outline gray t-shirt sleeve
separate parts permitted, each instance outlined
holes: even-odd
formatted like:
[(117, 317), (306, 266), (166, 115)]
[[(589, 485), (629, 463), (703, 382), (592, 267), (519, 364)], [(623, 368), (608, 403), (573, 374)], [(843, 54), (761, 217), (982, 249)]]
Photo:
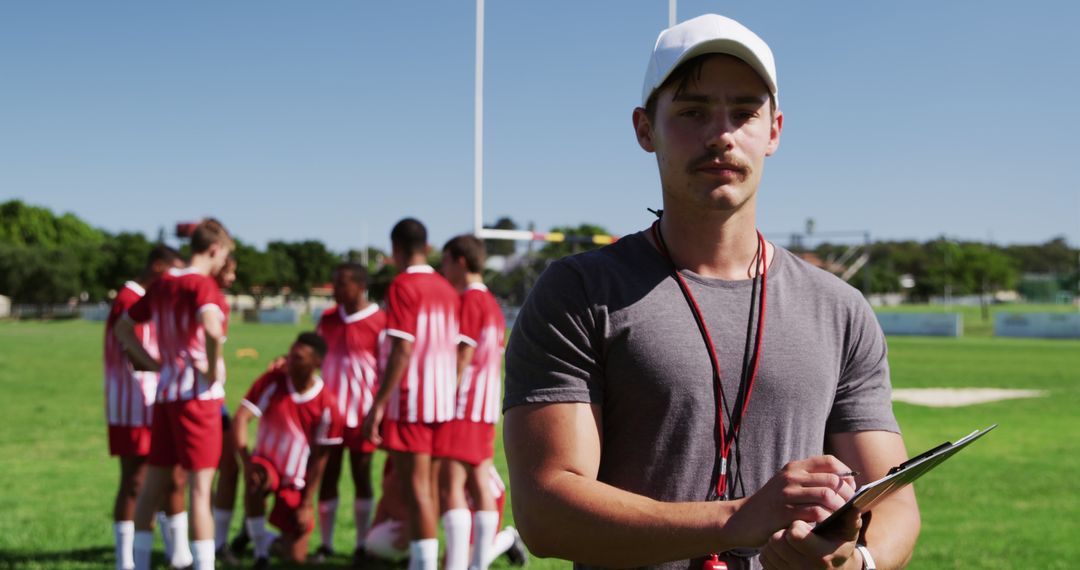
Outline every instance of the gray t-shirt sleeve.
[(892, 412), (890, 378), (885, 337), (871, 308), (860, 296), (849, 309), (852, 313), (847, 332), (846, 347), (834, 403), (826, 425), (826, 432), (833, 433), (879, 430), (899, 433), (899, 427)]
[(601, 404), (603, 400), (603, 376), (600, 353), (603, 338), (586, 294), (584, 278), (570, 260), (561, 260), (550, 265), (539, 278), (517, 317), (507, 349), (505, 363), (506, 373), (503, 411), (521, 404), (573, 402)]

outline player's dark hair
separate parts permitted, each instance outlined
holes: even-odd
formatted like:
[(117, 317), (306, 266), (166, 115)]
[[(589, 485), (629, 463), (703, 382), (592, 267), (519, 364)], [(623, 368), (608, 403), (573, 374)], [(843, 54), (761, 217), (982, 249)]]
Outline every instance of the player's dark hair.
[(419, 221), (414, 218), (405, 218), (398, 222), (393, 228), (391, 232), (391, 241), (393, 246), (399, 248), (403, 251), (408, 254), (423, 252), (427, 245), (427, 234), (425, 226)]
[(485, 259), (485, 248), (483, 242), (474, 236), (469, 234), (463, 234), (451, 238), (445, 245), (443, 249), (444, 255), (448, 255), (455, 261), (464, 257), (467, 270), (472, 273), (482, 273)]
[(215, 243), (223, 246), (229, 249), (234, 249), (235, 245), (228, 231), (221, 222), (213, 218), (206, 218), (201, 221), (192, 232), (190, 245), (193, 254), (197, 254), (205, 252)]
[(181, 254), (173, 248), (164, 244), (157, 244), (149, 252), (146, 262), (146, 267), (149, 268), (159, 261), (172, 265), (177, 260), (182, 258)]
[(320, 359), (324, 358), (327, 352), (327, 345), (322, 336), (314, 332), (303, 332), (298, 335), (296, 342), (310, 347), (317, 353)]
[[(669, 86), (676, 85), (672, 98), (677, 98), (690, 84), (700, 79), (703, 65), (708, 58), (720, 54), (707, 53), (692, 58), (682, 63), (671, 72), (662, 84), (652, 92), (644, 107), (646, 115), (650, 121), (654, 121), (657, 105), (657, 100), (660, 93)], [(776, 103), (770, 92), (770, 112), (775, 115)]]
[(369, 282), (369, 278), (367, 269), (362, 264), (353, 262), (343, 262), (335, 267), (335, 272), (344, 271), (348, 271), (353, 282), (366, 288)]

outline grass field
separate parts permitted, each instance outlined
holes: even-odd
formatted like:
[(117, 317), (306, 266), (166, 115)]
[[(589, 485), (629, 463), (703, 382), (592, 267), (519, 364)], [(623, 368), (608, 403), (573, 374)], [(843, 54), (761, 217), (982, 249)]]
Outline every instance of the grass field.
[[(911, 568), (1070, 568), (1080, 565), (1080, 542), (1074, 542), (1080, 517), (1080, 438), (1076, 436), (1080, 423), (1080, 342), (999, 339), (974, 337), (957, 339), (893, 338), (889, 340), (895, 387), (975, 386), (1043, 389), (1051, 392), (1048, 398), (1009, 401), (962, 408), (933, 409), (901, 404), (895, 407), (910, 451), (916, 451), (994, 423), (1002, 424), (998, 430), (917, 484), (924, 526)], [(101, 395), (101, 323), (71, 322), (0, 322), (0, 411), (7, 425), (0, 433), (0, 455), (8, 482), (0, 487), (0, 568), (107, 568), (112, 566), (111, 504), (117, 473), (116, 462), (107, 457)], [(228, 403), (232, 409), (270, 356), (283, 352), (300, 327), (235, 324), (226, 353), (229, 374)], [(336, 545), (339, 552), (349, 552), (353, 530), (348, 515), (339, 516)], [(567, 562), (533, 559), (530, 568), (566, 568)], [(234, 358), (238, 348), (255, 348), (261, 356), (256, 360)], [(496, 462), (505, 475), (505, 465), (500, 443)], [(351, 496), (347, 485), (343, 485), (343, 505)], [(348, 560), (343, 556), (335, 562), (339, 568)], [(507, 519), (513, 524), (508, 502)]]

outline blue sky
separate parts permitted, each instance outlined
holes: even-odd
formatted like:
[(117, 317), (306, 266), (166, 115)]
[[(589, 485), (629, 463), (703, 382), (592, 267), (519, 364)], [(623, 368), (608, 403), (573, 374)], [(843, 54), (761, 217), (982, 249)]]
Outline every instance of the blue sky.
[[(392, 223), (409, 214), (427, 222), (434, 244), (472, 228), (474, 5), (472, 1), (366, 1), (96, 2), (58, 1), (0, 3), (0, 201), (14, 198), (79, 215), (100, 228), (146, 232), (205, 215), (218, 216), (246, 242), (318, 238), (339, 251), (366, 243), (385, 248)], [(907, 2), (729, 2), (681, 0), (679, 20), (712, 11), (736, 18), (766, 39), (776, 56), (785, 126), (780, 151), (768, 161), (760, 193), (759, 226), (780, 243), (812, 217), (823, 231), (869, 231), (875, 239), (929, 239), (940, 235), (1005, 243), (1039, 243), (1060, 235), (1080, 246), (1080, 171), (1075, 167), (1080, 113), (1080, 46), (1074, 29), (1080, 9), (1068, 2), (911, 1)], [(636, 146), (630, 123), (650, 48), (667, 21), (667, 0), (486, 2), (485, 120), (485, 221), (504, 215), (542, 229), (591, 221), (623, 235), (644, 227), (660, 200), (655, 161)]]

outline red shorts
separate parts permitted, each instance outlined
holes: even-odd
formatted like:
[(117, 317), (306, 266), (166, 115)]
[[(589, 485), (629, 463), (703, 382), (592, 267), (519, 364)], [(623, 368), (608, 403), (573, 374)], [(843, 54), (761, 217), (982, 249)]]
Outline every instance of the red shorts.
[(157, 403), (154, 407), (149, 463), (155, 466), (168, 467), (178, 464), (187, 471), (218, 467), (222, 448), (221, 400), (189, 400)]
[(135, 456), (144, 457), (149, 454), (151, 441), (151, 429), (146, 426), (124, 426), (108, 425), (108, 432), (109, 450), (111, 456)]
[(412, 423), (389, 420), (384, 420), (381, 427), (383, 441), (381, 446), (387, 450), (407, 453), (432, 455), (434, 450), (435, 433), (446, 424), (438, 423), (429, 424), (421, 423)]
[(375, 452), (377, 447), (369, 441), (364, 439), (362, 435), (362, 428), (358, 426), (354, 428), (345, 427), (344, 431), (344, 445), (352, 452), (370, 454)]
[(464, 420), (454, 420), (443, 425), (436, 435), (433, 456), (452, 459), (472, 465), (478, 465), (486, 460), (492, 459), (494, 455), (495, 425)]
[(314, 516), (309, 519), (310, 523), (304, 529), (298, 528), (296, 514), (301, 507), (303, 491), (289, 486), (276, 490), (274, 506), (268, 518), (269, 522), (284, 533), (303, 536), (311, 533), (314, 527)]

